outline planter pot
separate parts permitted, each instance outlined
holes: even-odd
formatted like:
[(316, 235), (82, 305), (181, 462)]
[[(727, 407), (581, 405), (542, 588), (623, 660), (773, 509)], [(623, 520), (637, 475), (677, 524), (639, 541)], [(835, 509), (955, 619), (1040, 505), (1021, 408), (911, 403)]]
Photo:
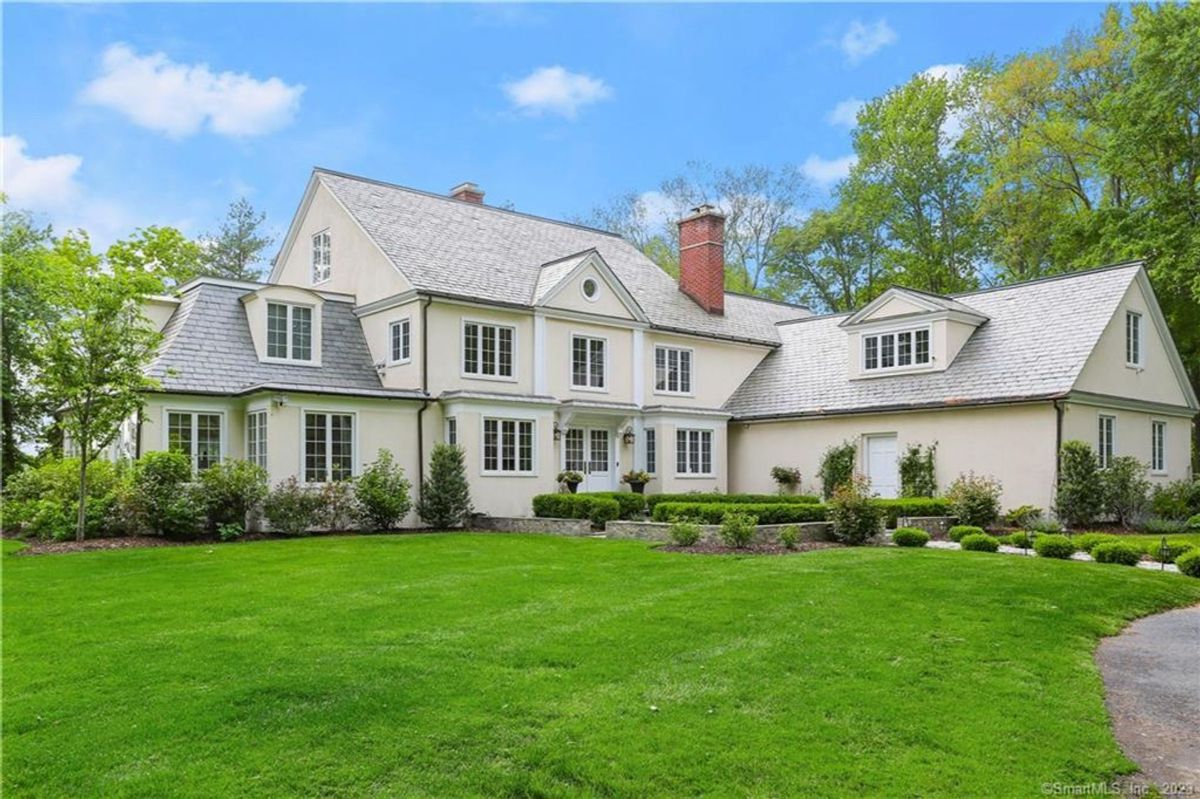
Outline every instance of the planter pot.
[(632, 481), (628, 483), (632, 492), (636, 494), (644, 494), (644, 489), (646, 484), (643, 482), (632, 482)]
[(577, 493), (579, 483), (573, 482), (568, 482), (564, 484), (567, 486), (569, 493), (573, 494)]

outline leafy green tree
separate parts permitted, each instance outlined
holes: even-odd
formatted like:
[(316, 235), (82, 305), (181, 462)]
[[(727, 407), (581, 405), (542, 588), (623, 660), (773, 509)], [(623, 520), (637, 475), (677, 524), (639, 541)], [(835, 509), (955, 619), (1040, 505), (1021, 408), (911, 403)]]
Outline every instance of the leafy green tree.
[(144, 403), (143, 392), (156, 386), (144, 373), (160, 337), (147, 323), (140, 310), (145, 296), (162, 288), (157, 278), (148, 272), (119, 263), (106, 264), (93, 253), (86, 235), (69, 235), (57, 241), (49, 257), (56, 270), (71, 275), (61, 289), (61, 303), (54, 318), (41, 321), (35, 358), (39, 366), (35, 380), (47, 406), (55, 410), (55, 424), (79, 457), (80, 469), (77, 540), (83, 540), (85, 529), (85, 498), (87, 494), (87, 467), (115, 437), (123, 420), (141, 411)]
[(141, 271), (153, 276), (167, 285), (180, 285), (204, 272), (204, 252), (200, 245), (184, 236), (179, 230), (169, 227), (150, 226), (136, 231), (130, 238), (116, 242), (107, 249), (106, 258), (109, 263), (132, 272)]
[(261, 277), (261, 265), (264, 250), (273, 243), (273, 238), (262, 231), (266, 213), (257, 212), (244, 197), (231, 204), (217, 234), (211, 237), (205, 249), (203, 270), (204, 274), (236, 280), (255, 281)]

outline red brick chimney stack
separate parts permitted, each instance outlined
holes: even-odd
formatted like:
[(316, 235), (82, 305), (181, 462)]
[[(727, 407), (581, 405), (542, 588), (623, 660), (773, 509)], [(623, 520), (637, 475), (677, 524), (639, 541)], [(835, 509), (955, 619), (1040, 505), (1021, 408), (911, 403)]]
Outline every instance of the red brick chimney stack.
[(450, 196), (454, 199), (479, 204), (483, 204), (484, 192), (478, 186), (470, 182), (464, 182), (450, 190)]
[(680, 289), (695, 301), (710, 314), (724, 314), (724, 231), (725, 217), (712, 205), (705, 204), (694, 208), (691, 214), (678, 222), (680, 242)]

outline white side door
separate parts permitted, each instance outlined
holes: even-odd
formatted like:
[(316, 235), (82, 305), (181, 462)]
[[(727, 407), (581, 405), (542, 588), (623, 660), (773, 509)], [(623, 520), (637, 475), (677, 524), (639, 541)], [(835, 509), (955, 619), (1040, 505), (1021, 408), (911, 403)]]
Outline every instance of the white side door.
[(883, 498), (894, 498), (898, 496), (897, 440), (895, 435), (872, 435), (865, 439), (866, 449), (865, 456), (867, 476), (870, 480), (872, 492)]

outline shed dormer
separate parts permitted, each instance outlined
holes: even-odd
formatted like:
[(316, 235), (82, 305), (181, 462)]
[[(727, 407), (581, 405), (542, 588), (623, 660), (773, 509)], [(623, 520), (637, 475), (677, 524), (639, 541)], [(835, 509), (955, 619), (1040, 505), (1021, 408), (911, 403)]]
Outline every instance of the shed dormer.
[(987, 316), (951, 298), (900, 287), (892, 287), (839, 325), (848, 333), (848, 370), (851, 379), (941, 371), (947, 369), (976, 328), (988, 320)]
[(241, 298), (258, 358), (261, 362), (305, 366), (321, 366), (321, 358), (323, 297), (318, 293), (298, 287), (282, 285), (268, 285), (247, 294)]

